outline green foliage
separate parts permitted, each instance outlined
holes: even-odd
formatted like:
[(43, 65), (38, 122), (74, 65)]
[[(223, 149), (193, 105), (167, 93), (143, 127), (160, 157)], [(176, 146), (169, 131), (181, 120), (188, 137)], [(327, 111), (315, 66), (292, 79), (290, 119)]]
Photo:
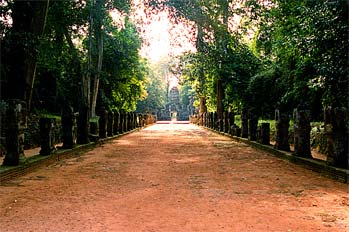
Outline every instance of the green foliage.
[[(87, 22), (87, 11), (83, 4), (73, 1), (66, 0), (62, 1), (53, 1), (50, 5), (44, 35), (41, 40), (37, 65), (37, 76), (34, 88), (33, 105), (38, 111), (47, 110), (52, 111), (52, 108), (58, 109), (52, 113), (60, 113), (60, 108), (63, 103), (68, 103), (73, 106), (76, 111), (79, 104), (77, 94), (79, 94), (81, 78), (83, 74), (81, 70), (81, 65), (84, 61), (84, 54), (80, 50), (76, 49), (70, 44), (72, 39), (79, 40), (82, 38), (81, 31)], [(54, 92), (48, 94), (57, 95), (58, 105), (54, 102), (48, 102), (49, 105), (53, 105), (51, 109), (42, 104), (47, 101), (48, 76), (52, 77), (50, 81), (56, 86), (57, 90), (48, 90)]]
[(138, 101), (137, 106), (137, 112), (157, 112), (164, 108), (166, 103), (166, 85), (161, 77), (151, 74), (146, 83), (145, 82), (147, 95), (144, 99)]
[[(348, 57), (348, 25), (347, 21), (348, 17), (348, 5), (347, 1), (330, 1), (326, 0), (316, 1), (276, 1), (272, 7), (254, 7), (256, 19), (259, 17), (260, 24), (254, 47), (261, 57), (270, 63), (280, 68), (281, 74), (279, 82), (283, 86), (287, 86), (283, 90), (283, 94), (278, 101), (291, 110), (299, 104), (304, 104), (311, 108), (314, 115), (322, 112), (315, 108), (321, 108), (320, 99), (322, 99), (323, 104), (337, 106), (346, 106), (348, 98), (348, 67), (347, 63)], [(252, 1), (247, 1), (252, 5), (256, 6), (256, 2)], [(279, 84), (274, 87), (278, 88)]]
[[(96, 65), (92, 68), (88, 70), (88, 40), (86, 32), (86, 25), (88, 25), (90, 13), (95, 20), (103, 25), (104, 52), (102, 69), (100, 75), (100, 90), (97, 104), (106, 106), (107, 109), (116, 109), (128, 111), (135, 110), (137, 101), (141, 98), (145, 98), (145, 92), (144, 79), (148, 72), (147, 65), (139, 56), (138, 51), (140, 49), (142, 42), (134, 25), (126, 18), (125, 28), (119, 29), (112, 25), (112, 20), (108, 14), (108, 10), (115, 7), (120, 11), (125, 13), (129, 12), (130, 4), (129, 0), (121, 1), (114, 1), (102, 0), (103, 4), (100, 12), (90, 10), (90, 0), (87, 5), (77, 1), (65, 1), (53, 1), (50, 5), (46, 30), (40, 46), (37, 72), (37, 76), (34, 95), (35, 105), (41, 111), (42, 103), (47, 101), (45, 94), (47, 87), (48, 75), (53, 77), (53, 82), (56, 82), (56, 90), (58, 105), (53, 106), (59, 110), (61, 104), (66, 103), (73, 105), (76, 111), (79, 107), (80, 101), (78, 96), (80, 96), (82, 76), (89, 71), (93, 74), (97, 73)], [(96, 52), (93, 57), (92, 62), (97, 62)], [(93, 50), (96, 46), (96, 41), (92, 40)]]
[(264, 118), (274, 118), (274, 111), (278, 101), (281, 97), (286, 89), (286, 87), (281, 81), (280, 83), (281, 78), (281, 74), (277, 67), (273, 67), (259, 73), (252, 77), (248, 85), (247, 91), (248, 93), (248, 105), (255, 107), (256, 113), (260, 115)]
[(110, 27), (104, 42), (104, 60), (102, 69), (100, 91), (100, 104), (104, 104), (113, 109), (132, 111), (136, 109), (136, 104), (138, 100), (144, 98), (146, 94), (144, 83), (144, 79), (148, 73), (148, 69), (145, 62), (139, 56), (138, 51), (141, 45), (141, 40), (134, 25), (130, 22), (126, 20), (125, 28), (118, 30)]
[[(254, 106), (263, 118), (272, 118), (275, 107), (289, 111), (301, 104), (311, 109), (313, 118), (320, 118), (322, 105), (348, 106), (348, 2), (344, 0), (306, 0), (294, 1), (276, 0), (270, 1), (244, 0), (242, 6), (234, 5), (238, 1), (212, 0), (197, 0), (185, 1), (169, 0), (161, 1), (153, 0), (148, 2), (153, 8), (146, 9), (146, 13), (167, 9), (170, 13), (172, 22), (187, 21), (196, 23), (196, 43), (198, 52), (184, 55), (181, 59), (180, 69), (176, 74), (181, 75), (183, 83), (181, 101), (187, 103), (193, 91), (196, 105), (201, 97), (205, 98), (210, 111), (216, 110), (216, 82), (222, 80), (224, 91), (224, 109), (237, 111), (244, 107)], [(77, 91), (80, 91), (82, 77), (90, 71), (92, 75), (99, 71), (95, 68), (89, 69), (87, 29), (89, 22), (89, 15), (93, 17), (98, 27), (102, 28), (104, 46), (103, 65), (100, 74), (100, 91), (98, 99), (99, 106), (103, 105), (107, 108), (129, 111), (135, 110), (138, 103), (138, 110), (155, 111), (162, 108), (166, 101), (168, 84), (162, 77), (167, 73), (150, 73), (147, 63), (141, 59), (138, 53), (142, 43), (135, 26), (126, 18), (125, 28), (115, 28), (108, 14), (108, 10), (115, 8), (126, 14), (130, 13), (131, 0), (105, 0), (84, 2), (80, 1), (61, 0), (63, 1), (50, 1), (46, 30), (39, 47), (36, 47), (37, 39), (24, 34), (21, 41), (4, 41), (14, 46), (18, 43), (25, 43), (25, 47), (38, 54), (36, 91), (33, 96), (37, 106), (48, 99), (43, 95), (48, 88), (49, 77), (56, 81), (56, 92), (59, 103), (68, 102), (78, 109)], [(237, 15), (242, 16), (242, 24), (238, 26), (239, 31), (233, 31), (229, 28), (232, 18)], [(1, 7), (0, 16), (7, 19), (12, 9), (12, 1), (7, 6)], [(0, 21), (1, 36), (10, 36), (9, 25), (4, 21)], [(91, 2), (102, 4), (99, 11), (91, 7)], [(96, 63), (98, 53), (92, 51), (92, 62)], [(7, 72), (6, 64), (2, 63), (1, 75)], [(251, 30), (255, 32), (253, 37), (249, 42), (244, 35), (250, 36)], [(96, 36), (99, 32), (95, 27), (93, 32)], [(93, 49), (96, 49), (96, 42), (92, 41)], [(1, 60), (7, 52), (5, 48)]]

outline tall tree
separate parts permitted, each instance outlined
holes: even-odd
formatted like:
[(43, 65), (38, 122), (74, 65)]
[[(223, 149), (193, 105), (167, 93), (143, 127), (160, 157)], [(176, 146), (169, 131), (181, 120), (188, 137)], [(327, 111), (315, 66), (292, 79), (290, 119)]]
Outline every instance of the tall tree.
[(7, 47), (6, 54), (6, 67), (8, 71), (5, 74), (5, 80), (6, 90), (4, 95), (5, 99), (9, 100), (9, 108), (7, 108), (6, 140), (7, 153), (4, 160), (3, 165), (18, 165), (20, 156), (23, 155), (23, 130), (26, 124), (27, 115), (25, 111), (29, 111), (31, 102), (37, 59), (37, 49), (39, 45), (40, 38), (44, 30), (49, 1), (21, 1), (17, 0), (13, 2), (12, 14), (11, 14), (13, 22), (12, 27), (8, 32), (5, 37)]
[(49, 3), (49, 0), (39, 1), (31, 1), (15, 0), (13, 3), (12, 14), (11, 14), (13, 22), (12, 27), (5, 38), (8, 49), (6, 52), (6, 63), (7, 71), (5, 78), (7, 82), (5, 92), (4, 94), (7, 99), (19, 99), (25, 101), (29, 110), (30, 108), (33, 84), (34, 84), (37, 56), (37, 52), (41, 36), (44, 30)]

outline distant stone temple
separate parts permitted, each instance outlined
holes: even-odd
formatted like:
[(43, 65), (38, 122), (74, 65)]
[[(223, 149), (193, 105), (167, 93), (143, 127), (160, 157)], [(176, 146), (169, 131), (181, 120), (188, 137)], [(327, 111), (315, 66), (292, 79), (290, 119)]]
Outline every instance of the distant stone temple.
[(193, 107), (192, 105), (192, 101), (189, 102), (189, 105), (182, 105), (180, 102), (180, 94), (178, 89), (177, 86), (173, 86), (169, 92), (168, 101), (164, 109), (160, 112), (159, 111), (157, 116), (158, 120), (175, 120), (184, 121), (189, 120), (189, 116)]

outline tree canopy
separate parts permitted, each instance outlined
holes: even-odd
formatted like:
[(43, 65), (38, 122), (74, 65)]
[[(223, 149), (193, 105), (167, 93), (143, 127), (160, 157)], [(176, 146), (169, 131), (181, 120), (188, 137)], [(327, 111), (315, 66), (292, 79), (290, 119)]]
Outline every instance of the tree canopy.
[[(304, 0), (296, 1), (274, 0), (267, 1), (257, 0), (192, 0), (188, 1), (168, 0), (145, 1), (147, 8), (143, 11), (147, 14), (152, 14), (162, 11), (168, 12), (172, 23), (183, 22), (193, 24), (191, 34), (196, 46), (196, 52), (183, 54), (173, 75), (180, 75), (181, 81), (195, 91), (196, 104), (206, 103), (209, 111), (215, 111), (217, 104), (222, 104), (225, 110), (240, 110), (245, 107), (254, 106), (262, 117), (272, 117), (275, 108), (282, 108), (288, 110), (301, 105), (310, 109), (314, 118), (320, 118), (323, 106), (348, 107), (348, 2), (344, 0)], [(2, 99), (18, 97), (30, 102), (32, 96), (34, 110), (45, 111), (57, 111), (63, 103), (70, 103), (77, 111), (82, 104), (93, 109), (103, 106), (109, 109), (130, 111), (139, 110), (155, 111), (164, 107), (168, 86), (163, 82), (164, 74), (152, 66), (138, 54), (143, 42), (139, 32), (139, 27), (130, 18), (132, 11), (132, 1), (97, 0), (81, 1), (43, 1), (39, 4), (32, 1), (13, 1), (1, 5), (1, 36), (2, 44), (1, 75)], [(109, 13), (113, 9), (125, 18), (124, 25), (115, 25)], [(218, 98), (217, 86), (218, 82), (224, 87), (223, 99)], [(28, 74), (26, 80), (20, 80), (19, 72)], [(40, 24), (29, 24), (28, 18), (34, 19)], [(15, 86), (18, 94), (8, 90)], [(9, 18), (13, 18), (13, 24), (10, 23)], [(14, 58), (23, 57), (21, 61)]]
[(326, 0), (314, 1), (310, 0), (294, 1), (274, 0), (270, 1), (250, 0), (239, 1), (227, 0), (197, 0), (185, 1), (169, 0), (157, 1), (150, 1), (150, 5), (154, 11), (167, 9), (175, 20), (188, 20), (195, 23), (196, 31), (192, 33), (196, 40), (197, 52), (184, 55), (181, 59), (182, 78), (191, 85), (196, 92), (197, 101), (203, 96), (207, 99), (208, 109), (213, 112), (217, 103), (217, 91), (216, 84), (218, 80), (222, 80), (224, 88), (224, 106), (225, 110), (239, 109), (252, 106), (256, 107), (260, 115), (264, 117), (272, 117), (275, 108), (279, 108), (290, 112), (295, 107), (300, 106), (309, 108), (312, 112), (313, 118), (321, 119), (323, 106), (342, 107), (348, 107), (348, 2), (343, 0)]

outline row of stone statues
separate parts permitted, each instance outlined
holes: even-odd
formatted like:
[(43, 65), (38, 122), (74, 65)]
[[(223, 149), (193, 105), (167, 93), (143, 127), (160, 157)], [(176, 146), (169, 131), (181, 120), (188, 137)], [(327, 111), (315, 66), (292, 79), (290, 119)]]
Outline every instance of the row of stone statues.
[[(156, 122), (156, 116), (149, 114), (141, 114), (133, 112), (108, 111), (103, 107), (97, 112), (98, 120), (90, 120), (89, 127), (89, 139), (93, 141), (121, 134)], [(73, 113), (72, 109), (67, 108), (63, 110), (62, 117), (62, 132), (63, 148), (68, 149), (73, 147), (77, 140), (76, 123), (77, 114)]]
[[(251, 141), (256, 141), (262, 144), (270, 145), (270, 123), (262, 123), (258, 127), (258, 117), (253, 108), (248, 110), (244, 109), (241, 113), (241, 128), (234, 123), (234, 112), (224, 112), (220, 119), (216, 112), (209, 112), (201, 114), (193, 115), (190, 118), (191, 123), (235, 136), (249, 139)], [(344, 168), (349, 168), (348, 143), (348, 115), (346, 109), (339, 109), (325, 108), (325, 120), (324, 120), (326, 136), (326, 146), (327, 164), (337, 167)], [(308, 158), (312, 158), (311, 151), (310, 137), (311, 129), (310, 123), (311, 119), (310, 115), (310, 111), (301, 108), (293, 110), (293, 118), (294, 122), (293, 126), (294, 134), (293, 138), (294, 146), (293, 155)], [(289, 135), (290, 119), (289, 114), (275, 110), (275, 125), (276, 129), (275, 144), (275, 149), (286, 151), (290, 151)]]
[[(74, 112), (71, 106), (67, 106), (62, 109), (61, 123), (58, 117), (43, 117), (39, 119), (40, 135), (40, 155), (50, 155), (55, 148), (55, 145), (60, 142), (63, 142), (62, 149), (71, 149), (77, 144), (85, 144), (90, 141), (95, 141), (101, 138), (105, 138), (115, 136), (156, 122), (156, 116), (149, 114), (141, 114), (133, 112), (106, 111), (105, 108), (101, 108), (98, 112), (98, 116), (94, 119), (90, 120), (89, 124), (84, 129), (88, 130), (89, 139), (83, 143), (78, 141), (78, 133), (79, 114)], [(9, 106), (6, 112), (6, 116), (5, 121), (7, 125), (5, 126), (6, 144), (6, 151), (3, 165), (8, 166), (14, 166), (19, 164), (21, 157), (25, 158), (24, 153), (24, 131), (26, 127), (26, 119), (25, 115), (27, 114), (25, 104), (23, 101), (14, 100), (9, 102)], [(61, 141), (56, 141), (58, 136), (54, 135), (61, 126)]]
[(219, 120), (217, 112), (210, 112), (204, 113), (200, 115), (192, 115), (190, 118), (190, 122), (197, 125), (202, 126), (218, 131), (230, 134), (231, 135), (244, 138), (247, 138), (252, 141), (258, 141), (269, 146), (270, 142), (270, 123), (263, 123), (258, 128), (258, 118), (254, 115), (252, 111), (247, 111), (243, 110), (241, 116), (241, 127), (237, 126), (234, 121), (235, 119), (235, 114), (232, 112), (223, 112), (223, 117)]

